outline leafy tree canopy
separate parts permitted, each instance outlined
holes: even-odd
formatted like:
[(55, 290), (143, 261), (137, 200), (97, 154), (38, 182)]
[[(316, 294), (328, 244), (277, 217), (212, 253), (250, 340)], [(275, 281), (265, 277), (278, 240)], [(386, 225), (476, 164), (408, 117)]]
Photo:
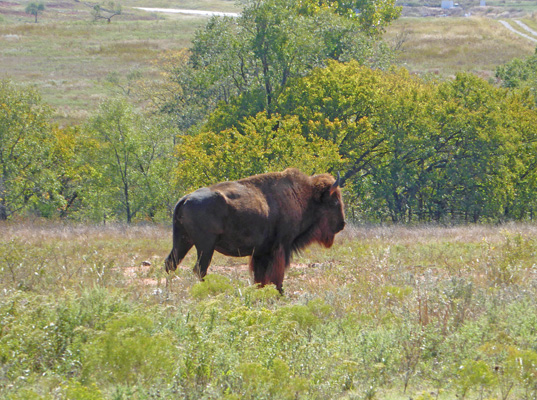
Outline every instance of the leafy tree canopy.
[(171, 195), (167, 181), (172, 163), (171, 154), (173, 149), (172, 136), (165, 125), (159, 119), (147, 119), (134, 110), (133, 106), (120, 98), (104, 102), (98, 113), (89, 120), (85, 128), (89, 147), (86, 162), (94, 167), (94, 173), (87, 186), (86, 200), (90, 203), (91, 218), (100, 219), (119, 216), (129, 223), (140, 215), (153, 218), (160, 212), (165, 212)]
[(178, 189), (186, 192), (213, 183), (226, 180), (234, 180), (255, 174), (282, 170), (288, 167), (297, 167), (306, 173), (321, 173), (331, 169), (339, 164), (340, 157), (334, 144), (319, 137), (305, 137), (302, 133), (301, 125), (297, 117), (282, 117), (276, 114), (269, 117), (263, 112), (254, 117), (250, 117), (241, 123), (240, 129), (233, 128), (219, 133), (209, 131), (193, 136), (183, 136), (177, 147), (177, 156), (179, 160), (175, 173)]
[(27, 87), (20, 87), (9, 81), (0, 81), (0, 220), (6, 219), (13, 214), (26, 209), (31, 205), (49, 201), (50, 197), (43, 188), (53, 184), (54, 176), (49, 172), (51, 143), (53, 136), (49, 120), (51, 116), (50, 109), (43, 104), (39, 95), (35, 90)]
[(502, 86), (510, 88), (529, 88), (537, 100), (537, 47), (535, 53), (535, 54), (525, 59), (520, 59), (516, 58), (504, 65), (497, 67), (496, 72), (496, 77), (501, 80)]
[(35, 23), (37, 23), (38, 14), (45, 10), (45, 4), (42, 2), (31, 2), (26, 6), (25, 11), (26, 13), (34, 16), (35, 18)]
[(325, 67), (327, 58), (342, 61), (356, 60), (369, 66), (387, 67), (391, 60), (391, 52), (379, 39), (379, 34), (386, 25), (399, 15), (400, 9), (394, 6), (393, 1), (366, 0), (349, 3), (284, 0), (270, 0), (256, 1), (250, 0), (245, 2), (243, 11), (238, 18), (214, 18), (196, 34), (190, 54), (183, 56), (167, 69), (171, 80), (178, 88), (173, 95), (159, 104), (162, 110), (176, 116), (181, 129), (185, 130), (202, 121), (220, 104), (231, 107), (225, 114), (234, 109), (242, 116), (253, 116), (264, 109), (269, 117), (277, 108), (279, 97), (291, 79), (304, 76), (317, 67)]

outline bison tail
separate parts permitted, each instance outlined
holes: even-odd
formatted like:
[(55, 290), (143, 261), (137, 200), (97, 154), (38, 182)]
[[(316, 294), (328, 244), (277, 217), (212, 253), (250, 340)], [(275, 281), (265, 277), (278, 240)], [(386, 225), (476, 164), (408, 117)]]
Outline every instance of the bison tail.
[(193, 245), (185, 232), (180, 219), (182, 206), (184, 202), (184, 198), (177, 203), (174, 211), (173, 222), (173, 247), (165, 262), (165, 268), (166, 272), (175, 271), (178, 265), (182, 260)]

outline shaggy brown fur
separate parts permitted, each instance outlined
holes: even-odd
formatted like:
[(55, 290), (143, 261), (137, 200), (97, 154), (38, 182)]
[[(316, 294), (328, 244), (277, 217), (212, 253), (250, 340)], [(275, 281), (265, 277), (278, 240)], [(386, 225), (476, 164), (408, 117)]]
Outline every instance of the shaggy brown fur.
[(182, 198), (176, 205), (173, 220), (173, 248), (165, 262), (166, 272), (174, 270), (190, 249), (195, 246), (199, 257), (194, 270), (201, 279), (206, 275), (214, 250), (229, 256), (250, 256), (250, 266), (255, 282), (261, 285), (272, 283), (281, 291), (285, 272), (293, 251), (298, 251), (315, 241), (329, 248), (333, 243), (335, 234), (344, 228), (344, 213), (339, 183), (329, 174), (308, 176), (295, 169), (288, 169), (282, 172), (257, 175), (237, 181), (220, 183), (207, 188), (202, 188)]

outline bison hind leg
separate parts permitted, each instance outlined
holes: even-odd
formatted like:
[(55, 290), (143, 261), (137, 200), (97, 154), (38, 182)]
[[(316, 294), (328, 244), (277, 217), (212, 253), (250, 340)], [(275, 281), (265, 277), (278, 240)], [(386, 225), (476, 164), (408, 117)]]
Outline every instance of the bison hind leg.
[(168, 274), (171, 271), (175, 271), (179, 263), (181, 262), (193, 245), (186, 241), (179, 241), (178, 243), (174, 243), (172, 250), (168, 256), (165, 260), (165, 269)]
[(213, 256), (214, 252), (214, 240), (210, 242), (203, 245), (196, 245), (197, 253), (197, 261), (192, 271), (202, 280), (206, 276), (208, 268)]

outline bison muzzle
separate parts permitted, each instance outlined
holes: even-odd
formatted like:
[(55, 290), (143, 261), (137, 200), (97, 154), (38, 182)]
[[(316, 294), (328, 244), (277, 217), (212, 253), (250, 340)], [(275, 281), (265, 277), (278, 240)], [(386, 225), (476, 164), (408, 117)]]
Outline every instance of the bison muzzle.
[(225, 255), (237, 257), (250, 256), (249, 264), (255, 283), (262, 286), (272, 282), (281, 293), (285, 271), (289, 264), (292, 253), (300, 250), (315, 241), (326, 247), (332, 247), (335, 235), (344, 228), (344, 212), (338, 176), (337, 180), (329, 174), (308, 176), (295, 169), (288, 169), (282, 172), (262, 174), (235, 181), (219, 183), (207, 188), (202, 188), (181, 198), (175, 207), (173, 219), (173, 248), (165, 262), (166, 272), (173, 271), (194, 245), (197, 251), (197, 260), (194, 271), (201, 279), (205, 276), (215, 250)]

